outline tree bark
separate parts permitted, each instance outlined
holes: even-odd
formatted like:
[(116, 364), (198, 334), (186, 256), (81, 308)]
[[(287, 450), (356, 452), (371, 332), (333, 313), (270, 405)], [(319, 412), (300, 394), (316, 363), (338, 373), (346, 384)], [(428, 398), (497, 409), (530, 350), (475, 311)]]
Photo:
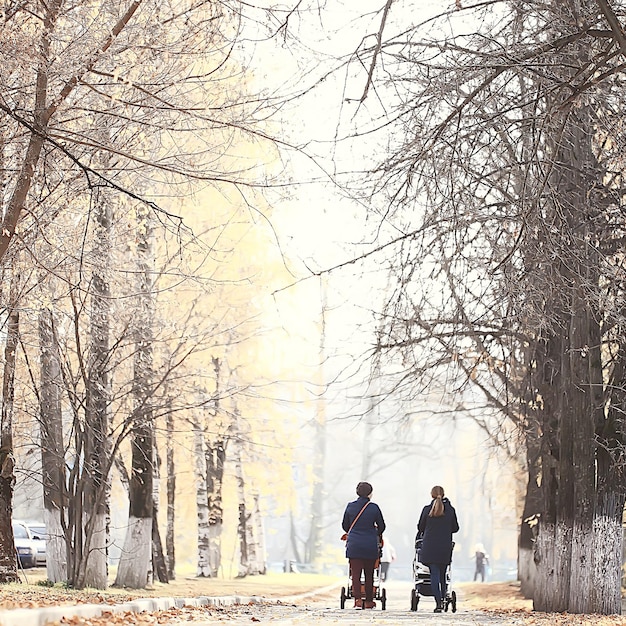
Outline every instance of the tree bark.
[(221, 565), (221, 541), (223, 522), (223, 512), (222, 495), (226, 449), (226, 434), (220, 421), (221, 415), (220, 399), (221, 387), (221, 362), (219, 358), (213, 357), (212, 361), (214, 369), (216, 386), (213, 419), (215, 423), (212, 429), (208, 427), (202, 430), (204, 441), (196, 446), (197, 451), (202, 450), (204, 456), (201, 474), (204, 478), (206, 493), (206, 510), (203, 504), (198, 510), (199, 520), (203, 525), (201, 529), (199, 523), (199, 555), (198, 576), (204, 576), (213, 577), (217, 576)]
[(209, 561), (211, 576), (216, 577), (221, 566), (221, 541), (223, 526), (223, 509), (222, 494), (226, 448), (225, 437), (217, 437), (216, 439), (210, 438), (205, 444), (205, 461), (207, 480), (208, 517), (209, 539)]
[[(176, 486), (176, 471), (173, 441), (174, 433), (174, 419), (171, 410), (169, 410), (166, 419), (166, 442), (167, 500), (167, 519), (166, 542), (167, 576), (169, 580), (174, 580), (175, 576), (175, 508)], [(168, 406), (171, 409), (171, 401)]]
[(590, 575), (593, 581), (590, 604), (595, 612), (605, 615), (622, 614), (622, 588), (621, 584), (623, 563), (622, 555), (623, 549), (623, 518), (626, 495), (621, 474), (604, 449), (599, 454), (598, 470), (599, 478), (599, 486), (594, 517), (591, 547), (593, 557)]
[(63, 524), (66, 519), (67, 502), (65, 466), (61, 399), (63, 387), (61, 371), (61, 356), (55, 330), (53, 311), (43, 308), (39, 316), (39, 329), (41, 360), (40, 419), (44, 514), (47, 533), (46, 548), (46, 567), (48, 580), (54, 583), (66, 582), (68, 578), (67, 557), (67, 546)]
[[(591, 576), (593, 581), (591, 604), (599, 614), (621, 614), (622, 600), (622, 579), (624, 542), (623, 517), (626, 498), (626, 477), (623, 470), (623, 462), (618, 451), (622, 450), (626, 439), (626, 423), (624, 419), (626, 408), (626, 389), (623, 383), (626, 378), (626, 350), (623, 341), (615, 347), (607, 388), (611, 390), (606, 418), (597, 422), (597, 445), (596, 449), (597, 469), (597, 480), (592, 549), (593, 559)], [(626, 337), (626, 330), (617, 325), (616, 337)]]
[(152, 402), (153, 370), (152, 339), (152, 329), (154, 321), (154, 303), (152, 289), (153, 260), (151, 215), (148, 208), (141, 207), (137, 209), (137, 266), (138, 270), (137, 301), (137, 314), (135, 322), (135, 350), (133, 391), (134, 401), (132, 441), (132, 459), (129, 496), (130, 500), (128, 527), (114, 586), (133, 588), (146, 587), (151, 569), (153, 502), (153, 479), (155, 470), (154, 449), (154, 434)]
[(19, 310), (17, 301), (19, 290), (19, 275), (15, 269), (12, 275), (8, 312), (6, 341), (4, 355), (4, 366), (2, 390), (2, 409), (0, 429), (0, 583), (16, 582), (20, 580), (17, 574), (17, 562), (12, 527), (12, 507), (13, 487), (15, 483), (13, 445), (13, 428), (12, 424), (13, 412), (15, 368), (19, 329)]
[(537, 571), (533, 556), (535, 545), (537, 526), (539, 522), (542, 509), (541, 504), (540, 473), (540, 445), (534, 415), (529, 420), (530, 424), (526, 434), (526, 450), (528, 473), (528, 479), (520, 528), (518, 548), (518, 578), (520, 582), (520, 590), (524, 597), (532, 598), (535, 590)]
[(158, 525), (158, 511), (157, 507), (154, 507), (152, 525), (152, 562), (153, 570), (156, 574), (160, 583), (169, 583), (168, 570), (165, 555), (163, 550), (161, 538)]
[(232, 462), (236, 484), (236, 488), (238, 504), (238, 519), (237, 530), (239, 550), (238, 577), (243, 578), (251, 573), (248, 545), (248, 532), (250, 514), (248, 513), (246, 505), (246, 488), (242, 461), (241, 446), (241, 434), (238, 428), (237, 414), (236, 414), (230, 438), (231, 440), (231, 448)]
[(78, 586), (104, 589), (108, 586), (109, 502), (109, 471), (111, 464), (111, 448), (109, 437), (111, 378), (109, 370), (110, 350), (110, 309), (111, 293), (108, 279), (111, 261), (113, 211), (110, 199), (104, 188), (94, 191), (95, 225), (93, 236), (93, 265), (90, 321), (91, 325), (90, 342), (90, 356), (86, 386), (85, 443), (85, 457), (88, 470), (85, 474), (85, 507), (84, 532), (85, 546), (83, 552), (85, 562), (81, 569)]
[(248, 539), (247, 543), (249, 562), (252, 574), (266, 574), (267, 569), (266, 564), (265, 549), (265, 534), (263, 524), (263, 518), (260, 510), (259, 495), (257, 491), (253, 495), (253, 504), (251, 514), (249, 517), (248, 530)]
[(209, 514), (207, 493), (206, 472), (206, 468), (204, 460), (204, 433), (202, 428), (198, 419), (193, 422), (194, 444), (194, 452), (196, 483), (197, 540), (198, 557), (197, 572), (197, 577), (211, 577), (210, 559), (209, 524)]

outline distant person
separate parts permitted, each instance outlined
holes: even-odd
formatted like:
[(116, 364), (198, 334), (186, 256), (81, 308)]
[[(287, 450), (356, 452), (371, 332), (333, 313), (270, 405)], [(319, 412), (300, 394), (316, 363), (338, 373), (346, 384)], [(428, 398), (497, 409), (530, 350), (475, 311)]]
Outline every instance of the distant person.
[(420, 561), (429, 567), (432, 591), (436, 604), (434, 612), (439, 613), (443, 611), (443, 601), (446, 596), (447, 587), (446, 578), (446, 571), (451, 562), (453, 545), (452, 535), (459, 530), (456, 512), (449, 499), (445, 497), (444, 490), (441, 486), (434, 486), (431, 491), (432, 502), (423, 508), (418, 524), (417, 538), (422, 538)]
[(389, 568), (391, 563), (396, 560), (396, 553), (395, 549), (388, 539), (385, 539), (383, 543), (381, 559), (380, 560), (380, 578), (381, 582), (385, 582), (387, 580)]
[(475, 566), (474, 581), (476, 581), (479, 574), (481, 578), (481, 582), (484, 582), (485, 578), (486, 566), (489, 565), (489, 558), (482, 543), (477, 543), (475, 550)]
[[(348, 503), (343, 516), (342, 527), (346, 534), (346, 556), (349, 560), (350, 571), (355, 602), (354, 607), (360, 609), (375, 609), (373, 581), (375, 565), (379, 557), (379, 542), (386, 527), (381, 510), (371, 499), (373, 489), (371, 484), (367, 482), (359, 482), (356, 488), (357, 500)], [(361, 585), (361, 576), (364, 572), (364, 590)]]

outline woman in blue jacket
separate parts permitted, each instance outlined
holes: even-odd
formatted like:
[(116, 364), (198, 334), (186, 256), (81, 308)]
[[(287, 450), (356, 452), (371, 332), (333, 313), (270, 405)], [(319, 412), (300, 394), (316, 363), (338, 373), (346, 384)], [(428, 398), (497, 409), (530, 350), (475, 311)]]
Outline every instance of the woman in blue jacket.
[[(379, 542), (385, 529), (385, 523), (380, 508), (370, 500), (373, 489), (371, 484), (361, 481), (357, 486), (356, 491), (358, 499), (347, 504), (343, 517), (342, 528), (347, 533), (346, 556), (349, 560), (351, 579), (356, 608), (373, 609), (375, 605), (373, 594), (373, 580), (376, 561), (379, 557)], [(361, 587), (361, 572), (364, 572), (364, 591)]]
[(452, 534), (459, 531), (459, 527), (455, 510), (444, 493), (444, 489), (440, 486), (434, 486), (431, 491), (432, 502), (423, 508), (418, 524), (417, 538), (422, 538), (422, 543), (419, 561), (429, 566), (432, 592), (436, 602), (435, 612), (442, 612), (444, 599), (446, 592), (446, 570), (451, 562), (453, 545)]

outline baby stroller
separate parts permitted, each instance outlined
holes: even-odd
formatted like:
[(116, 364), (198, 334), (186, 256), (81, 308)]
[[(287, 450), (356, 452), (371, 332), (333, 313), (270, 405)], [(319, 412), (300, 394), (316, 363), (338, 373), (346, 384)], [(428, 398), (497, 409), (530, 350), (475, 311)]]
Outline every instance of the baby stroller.
[[(413, 562), (413, 570), (414, 586), (411, 592), (411, 610), (417, 612), (420, 596), (433, 596), (431, 585), (430, 572), (429, 567), (420, 561), (420, 555), (422, 543), (422, 538), (417, 538), (415, 545), (415, 554)], [(443, 600), (443, 608), (446, 613), (451, 605), (452, 613), (456, 612), (457, 604), (456, 592), (451, 590), (450, 573), (450, 565), (446, 570), (446, 589)], [(454, 548), (454, 542), (451, 547)]]
[[(380, 559), (382, 555), (382, 544), (379, 544), (379, 556), (375, 564), (373, 580), (373, 599), (380, 601), (381, 610), (386, 610), (386, 589), (381, 585), (380, 576)], [(347, 586), (342, 586), (340, 597), (340, 604), (341, 610), (345, 608), (346, 600), (355, 597), (351, 579), (350, 572), (348, 572), (348, 582)], [(363, 591), (364, 585), (364, 576), (362, 572), (361, 577), (361, 588), (360, 597), (364, 597)]]

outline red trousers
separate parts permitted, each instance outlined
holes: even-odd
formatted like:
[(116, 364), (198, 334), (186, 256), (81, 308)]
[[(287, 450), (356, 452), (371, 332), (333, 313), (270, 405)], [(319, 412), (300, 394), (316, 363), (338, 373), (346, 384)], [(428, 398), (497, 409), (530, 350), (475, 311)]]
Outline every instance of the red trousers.
[[(376, 559), (362, 559), (350, 558), (349, 562), (352, 584), (353, 595), (355, 599), (364, 598), (367, 603), (373, 601), (373, 581)], [(361, 584), (361, 573), (364, 572), (364, 593)]]

